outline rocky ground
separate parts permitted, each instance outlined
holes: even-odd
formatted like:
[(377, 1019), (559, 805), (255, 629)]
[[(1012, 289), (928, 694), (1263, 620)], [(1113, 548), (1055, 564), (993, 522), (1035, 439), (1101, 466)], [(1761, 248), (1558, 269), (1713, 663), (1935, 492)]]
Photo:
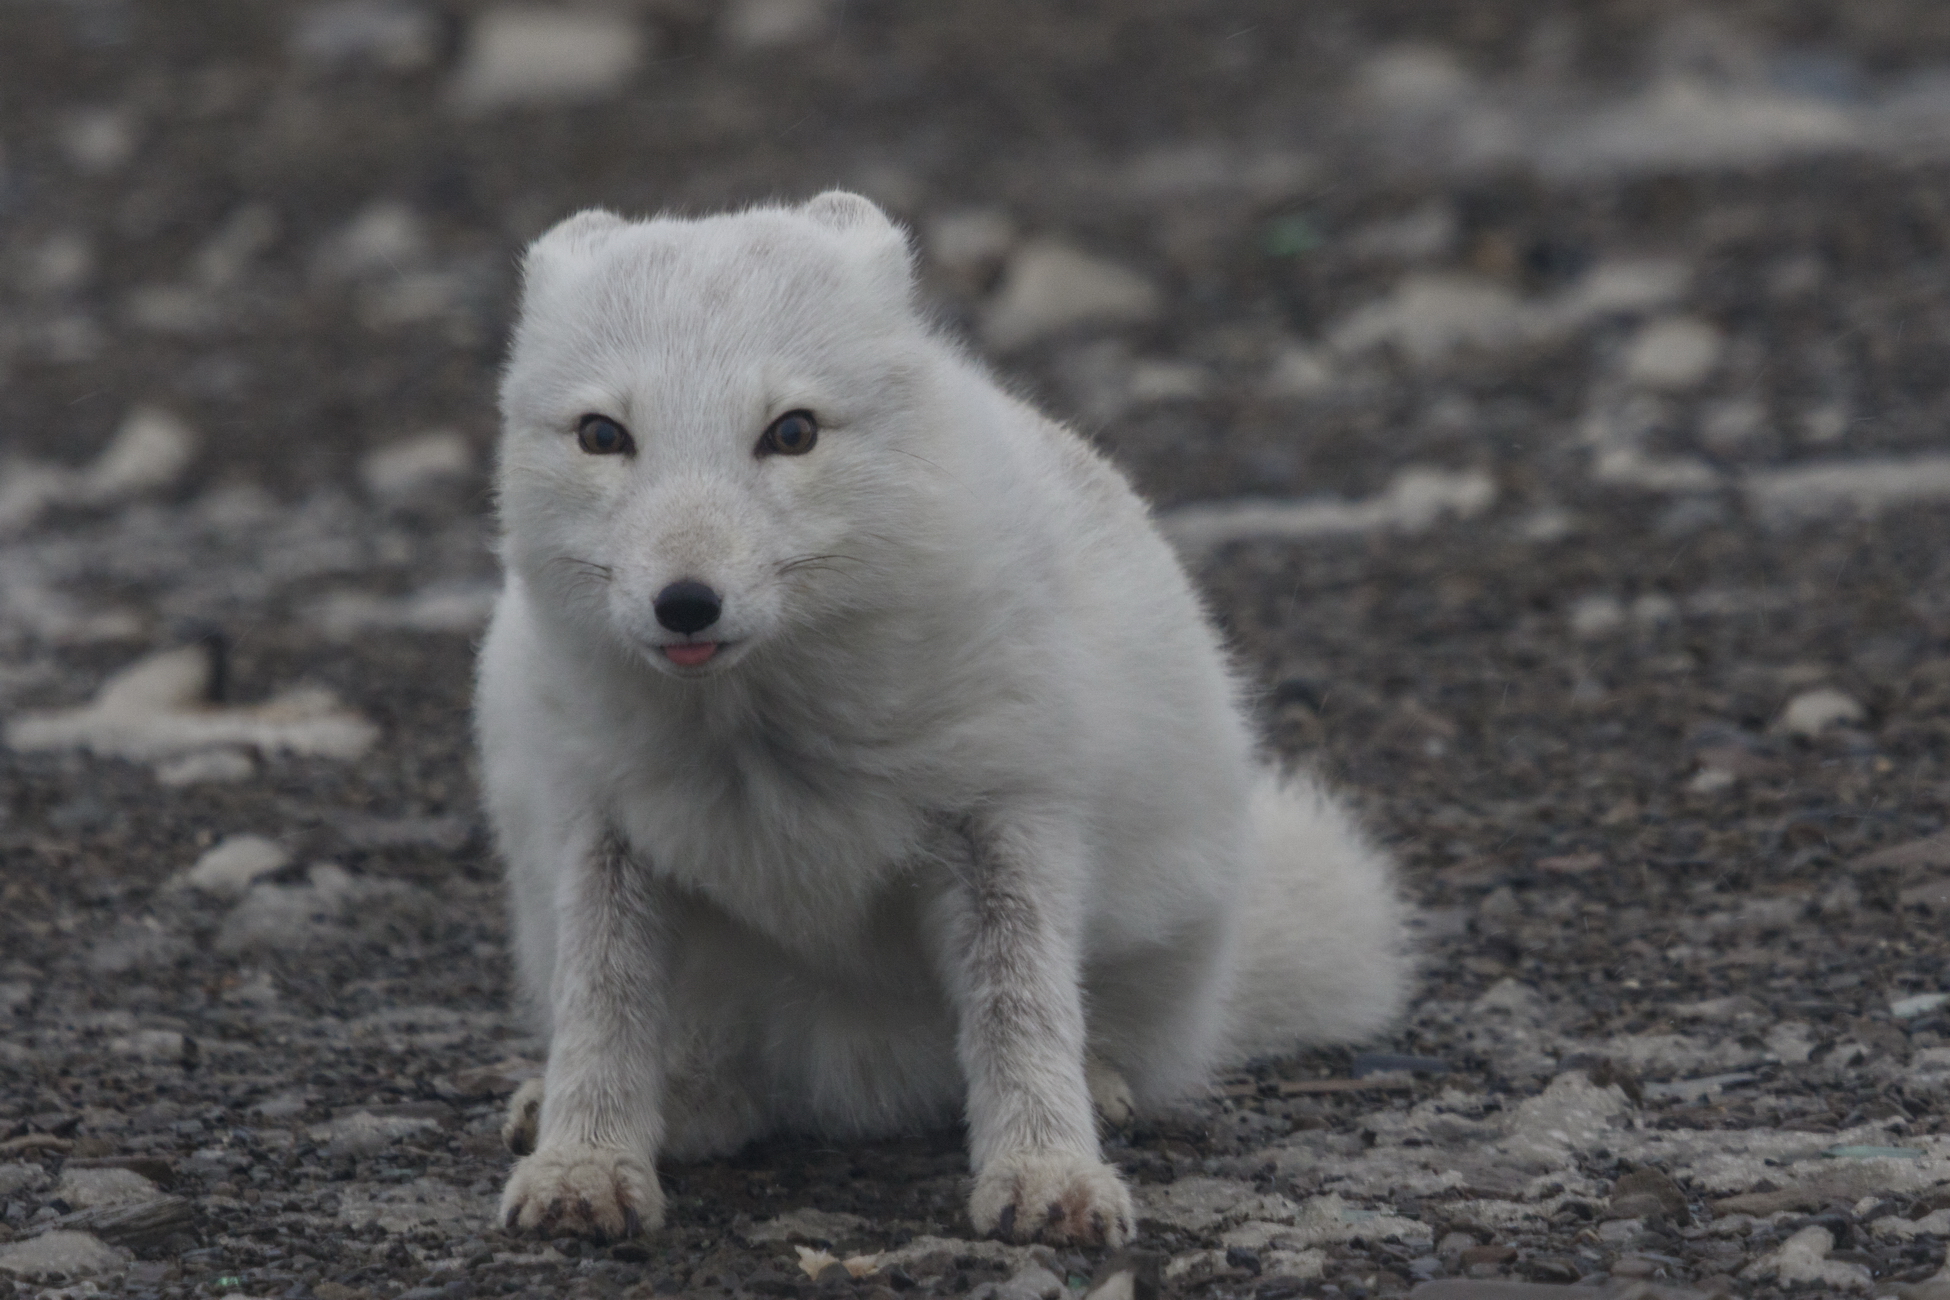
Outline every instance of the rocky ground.
[[(23, 1295), (921, 1294), (1295, 1296), (1950, 1295), (1950, 983), (1941, 918), (1950, 901), (1950, 454), (1943, 433), (1950, 326), (1950, 11), (1928, 1), (1548, 4), (1509, 0), (1071, 4), (661, 0), (536, 14), (464, 1), (17, 0), (0, 18), (0, 976), (0, 1285)], [(671, 1226), (607, 1248), (495, 1231), (500, 1105), (538, 1058), (509, 1010), (505, 931), (470, 774), (466, 718), (472, 641), (493, 586), (485, 496), (495, 377), (519, 244), (577, 205), (695, 209), (854, 185), (913, 225), (930, 300), (1014, 382), (1089, 431), (1155, 499), (1256, 683), (1269, 742), (1340, 781), (1395, 850), (1420, 911), (1421, 995), (1391, 1041), (1268, 1063), (1110, 1141), (1143, 1206), (1137, 1254), (1119, 1258), (969, 1240), (958, 1133), (840, 1147), (794, 1138), (667, 1174)]]

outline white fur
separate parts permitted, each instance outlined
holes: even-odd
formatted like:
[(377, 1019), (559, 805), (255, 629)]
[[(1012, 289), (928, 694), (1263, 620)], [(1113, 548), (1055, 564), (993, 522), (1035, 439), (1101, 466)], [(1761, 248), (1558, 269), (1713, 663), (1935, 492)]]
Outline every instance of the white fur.
[[(905, 237), (865, 199), (833, 193), (804, 204), (695, 220), (571, 217), (533, 245), (506, 381), (498, 485), (507, 579), (481, 658), (477, 718), (488, 808), (508, 868), (521, 985), (552, 1040), (542, 1103), (503, 1207), (513, 1222), (595, 1231), (661, 1216), (653, 1160), (724, 1152), (780, 1126), (853, 1136), (968, 1119), (978, 1228), (1116, 1242), (1129, 1235), (1130, 1200), (1097, 1149), (1091, 1092), (1151, 1106), (1199, 1085), (1220, 1062), (1372, 1032), (1395, 1015), (1405, 990), (1398, 913), (1386, 863), (1322, 791), (1260, 770), (1223, 652), (1176, 560), (1123, 478), (1072, 434), (1015, 400), (916, 315)], [(651, 603), (665, 584), (688, 577), (724, 593), (720, 653), (701, 668), (673, 668)], [(769, 421), (803, 407), (819, 417), (818, 445), (804, 457), (754, 454)], [(636, 439), (634, 456), (584, 454), (574, 428), (591, 411), (622, 421)]]

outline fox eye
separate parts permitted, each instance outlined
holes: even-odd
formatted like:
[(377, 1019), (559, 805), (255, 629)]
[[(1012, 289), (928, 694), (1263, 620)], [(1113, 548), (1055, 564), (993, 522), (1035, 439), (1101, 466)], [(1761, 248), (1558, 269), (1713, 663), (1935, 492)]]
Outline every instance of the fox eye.
[(632, 437), (621, 424), (606, 416), (592, 413), (584, 415), (577, 424), (578, 444), (583, 451), (592, 455), (632, 454), (635, 449)]
[(795, 410), (782, 415), (765, 430), (758, 448), (760, 454), (802, 455), (812, 450), (817, 440), (818, 427), (813, 413), (803, 410)]

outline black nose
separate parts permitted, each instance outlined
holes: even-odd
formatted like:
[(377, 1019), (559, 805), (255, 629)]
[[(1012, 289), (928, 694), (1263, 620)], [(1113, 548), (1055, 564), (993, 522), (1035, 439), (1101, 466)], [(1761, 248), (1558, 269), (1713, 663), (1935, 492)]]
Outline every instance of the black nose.
[(721, 612), (721, 597), (709, 587), (697, 581), (686, 579), (671, 583), (658, 594), (654, 602), (654, 612), (659, 623), (670, 630), (689, 635), (709, 626), (717, 621)]

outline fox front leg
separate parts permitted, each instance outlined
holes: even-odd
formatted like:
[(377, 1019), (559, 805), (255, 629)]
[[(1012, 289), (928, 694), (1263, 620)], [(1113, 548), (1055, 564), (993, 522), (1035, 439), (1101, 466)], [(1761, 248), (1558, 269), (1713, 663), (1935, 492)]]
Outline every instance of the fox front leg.
[(556, 959), (550, 991), (552, 1034), (531, 1151), (516, 1164), (501, 1199), (500, 1218), (509, 1229), (621, 1239), (662, 1225), (665, 1201), (653, 1167), (661, 1135), (662, 1072), (657, 1055), (667, 997), (668, 948), (653, 883), (618, 842), (604, 838), (572, 856), (556, 883)]
[(1131, 1197), (1115, 1170), (1101, 1159), (1085, 1065), (1086, 1038), (1080, 981), (1078, 890), (1083, 873), (1081, 839), (1059, 820), (970, 818), (951, 847), (955, 882), (936, 904), (938, 956), (957, 1018), (957, 1049), (968, 1085), (967, 1111), (974, 1182), (969, 1211), (977, 1230), (1011, 1239), (1117, 1245), (1129, 1240), (1134, 1219)]

